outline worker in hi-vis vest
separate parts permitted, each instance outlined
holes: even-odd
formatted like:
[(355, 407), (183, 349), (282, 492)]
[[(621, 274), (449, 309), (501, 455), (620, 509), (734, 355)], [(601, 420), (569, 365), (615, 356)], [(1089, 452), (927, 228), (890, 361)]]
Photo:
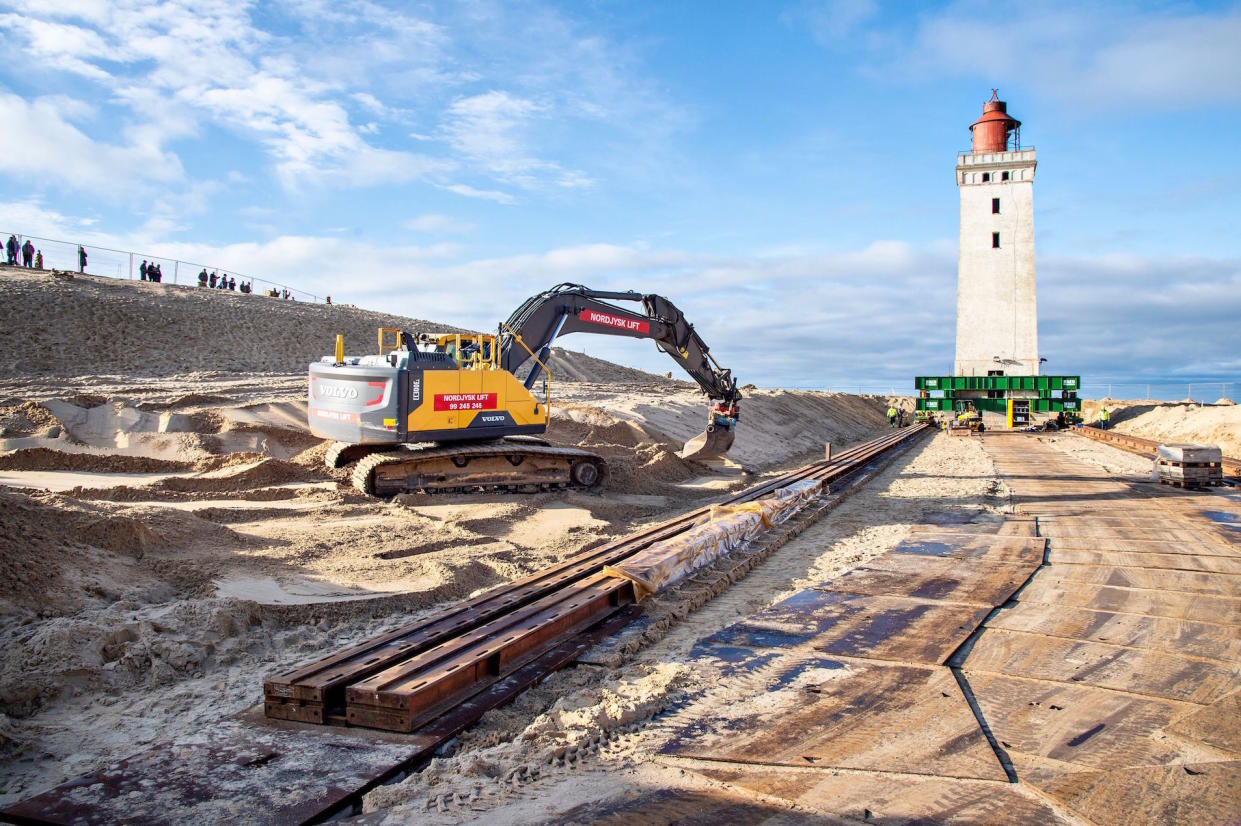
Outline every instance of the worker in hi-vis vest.
[(889, 421), (891, 429), (895, 429), (897, 425), (897, 411), (894, 406), (890, 406), (887, 410), (887, 417)]
[(1103, 406), (1099, 415), (1099, 421), (1101, 429), (1107, 430), (1110, 417), (1110, 412), (1107, 406)]

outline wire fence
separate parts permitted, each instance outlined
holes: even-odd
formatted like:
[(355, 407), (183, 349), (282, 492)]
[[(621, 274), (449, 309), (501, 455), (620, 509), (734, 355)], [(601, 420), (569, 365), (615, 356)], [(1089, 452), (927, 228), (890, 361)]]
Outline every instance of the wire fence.
[[(1192, 402), (1198, 404), (1211, 404), (1221, 399), (1235, 400), (1235, 394), (1241, 385), (1241, 378), (1223, 381), (1211, 379), (1191, 382), (1145, 382), (1131, 381), (1110, 383), (1104, 382), (1083, 384), (1078, 391), (1079, 397), (1087, 399), (1145, 400), (1171, 402)], [(840, 384), (797, 383), (774, 386), (762, 385), (767, 389), (799, 390), (885, 396), (917, 396), (911, 378), (903, 382)]]
[[(225, 271), (218, 266), (127, 250), (122, 250), (91, 244), (82, 244), (88, 260), (84, 270), (86, 274), (130, 280), (139, 280), (141, 276), (141, 264), (144, 260), (151, 266), (158, 264), (162, 275), (162, 282), (197, 287), (200, 271), (215, 272), (235, 280), (239, 285), (244, 282), (252, 284), (252, 292), (311, 302), (324, 302), (330, 300), (301, 289), (267, 279), (231, 270)], [(17, 260), (20, 266), (23, 260), (20, 249), (28, 238), (42, 255), (44, 270), (56, 269), (79, 272), (79, 243), (11, 232), (0, 236), (6, 244), (9, 236), (16, 238), (19, 249)]]
[(1232, 400), (1241, 381), (1235, 380), (1222, 381), (1213, 379), (1191, 382), (1151, 382), (1097, 383), (1083, 384), (1078, 394), (1085, 398), (1102, 399), (1168, 401), (1210, 404), (1222, 399)]

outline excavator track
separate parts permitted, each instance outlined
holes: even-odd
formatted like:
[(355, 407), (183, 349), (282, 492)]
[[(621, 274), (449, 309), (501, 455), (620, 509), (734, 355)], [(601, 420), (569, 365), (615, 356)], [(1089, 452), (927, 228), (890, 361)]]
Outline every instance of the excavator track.
[(397, 449), (400, 445), (361, 445), (340, 441), (330, 444), (324, 458), (324, 464), (329, 469), (340, 469), (366, 456), (379, 452), (387, 452)]
[(398, 450), (367, 455), (358, 461), (353, 473), (353, 486), (369, 495), (386, 497), (408, 492), (438, 493), (492, 491), (529, 492), (567, 488), (594, 490), (602, 488), (608, 476), (608, 465), (602, 457), (584, 450), (539, 444), (534, 440), (506, 440), (492, 443), (465, 445), (407, 445)]

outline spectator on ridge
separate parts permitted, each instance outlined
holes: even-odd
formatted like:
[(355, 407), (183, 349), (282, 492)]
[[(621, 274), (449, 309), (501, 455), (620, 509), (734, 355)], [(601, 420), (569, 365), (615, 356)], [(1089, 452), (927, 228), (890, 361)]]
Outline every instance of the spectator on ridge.
[(208, 281), (208, 274), (204, 266), (198, 275), (198, 285), (200, 288), (206, 286)]
[(87, 253), (83, 246), (79, 244), (78, 249), (79, 272), (84, 274), (88, 261)]
[(148, 262), (144, 259), (140, 266), (140, 280), (144, 282), (148, 280), (148, 271), (149, 267)]
[(13, 266), (17, 266), (17, 261), (18, 243), (15, 235), (11, 235), (7, 242), (6, 248), (7, 256), (7, 264)]
[(42, 271), (44, 267), (44, 263), (43, 256), (41, 250), (37, 250), (35, 256), (35, 269)]
[(214, 270), (209, 277), (209, 284), (212, 289), (216, 288), (218, 279), (217, 274)]
[(34, 247), (29, 238), (27, 238), (22, 248), (23, 266), (27, 268), (33, 268), (33, 263)]
[[(153, 280), (157, 283), (162, 283), (162, 264), (154, 264), (154, 274), (155, 276)], [(150, 278), (150, 271), (147, 276)]]
[(236, 281), (234, 277), (230, 277), (229, 280), (228, 288), (231, 292), (236, 290)]

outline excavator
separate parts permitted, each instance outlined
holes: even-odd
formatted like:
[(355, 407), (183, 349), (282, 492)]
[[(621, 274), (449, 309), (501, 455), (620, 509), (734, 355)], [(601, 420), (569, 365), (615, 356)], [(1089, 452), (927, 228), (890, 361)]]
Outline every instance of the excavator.
[[(551, 404), (549, 362), (554, 341), (565, 334), (586, 333), (651, 339), (695, 380), (710, 400), (706, 431), (686, 444), (681, 456), (704, 461), (722, 457), (733, 444), (741, 396), (730, 370), (721, 367), (679, 309), (664, 297), (633, 292), (600, 291), (565, 282), (526, 300), (494, 333), (414, 333), (392, 328), (379, 328), (379, 354), (346, 357), (338, 335), (335, 354), (309, 365), (308, 420), (314, 436), (334, 440), (324, 460), (331, 469), (356, 464), (352, 473), (353, 486), (368, 494), (385, 497), (407, 492), (461, 492), (485, 490), (528, 492), (561, 488), (598, 489), (605, 483), (609, 471), (604, 458), (582, 449), (553, 446), (540, 436), (547, 431)], [(641, 313), (610, 302), (637, 302)], [(523, 379), (517, 376), (529, 364)]]

